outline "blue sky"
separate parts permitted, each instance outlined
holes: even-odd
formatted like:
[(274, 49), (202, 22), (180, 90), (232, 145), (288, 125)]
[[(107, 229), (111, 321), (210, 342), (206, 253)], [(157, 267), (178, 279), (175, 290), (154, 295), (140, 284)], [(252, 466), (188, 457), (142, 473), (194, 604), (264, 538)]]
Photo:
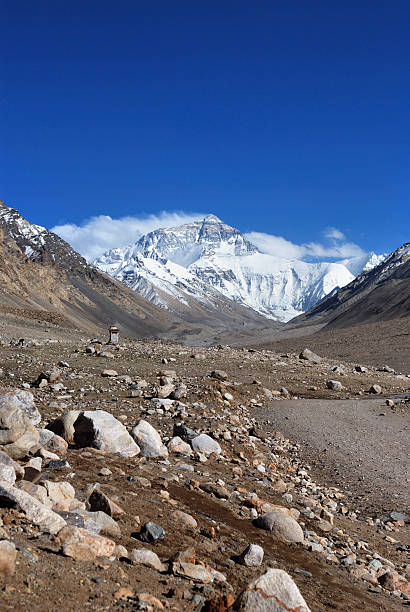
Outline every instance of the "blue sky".
[[(0, 198), (36, 223), (51, 227), (64, 225), (94, 227), (88, 220), (105, 214), (115, 219), (130, 217), (143, 226), (150, 214), (153, 227), (167, 219), (190, 219), (192, 213), (213, 213), (243, 231), (280, 236), (297, 245), (314, 242), (326, 249), (353, 243), (365, 250), (389, 251), (410, 239), (408, 151), (409, 118), (407, 73), (409, 64), (408, 29), (409, 3), (405, 1), (292, 2), (224, 0), (202, 2), (117, 0), (48, 1), (4, 0), (0, 6), (2, 26), (0, 80)], [(128, 219), (117, 227), (133, 227)], [(332, 236), (328, 228), (336, 228), (341, 234)]]

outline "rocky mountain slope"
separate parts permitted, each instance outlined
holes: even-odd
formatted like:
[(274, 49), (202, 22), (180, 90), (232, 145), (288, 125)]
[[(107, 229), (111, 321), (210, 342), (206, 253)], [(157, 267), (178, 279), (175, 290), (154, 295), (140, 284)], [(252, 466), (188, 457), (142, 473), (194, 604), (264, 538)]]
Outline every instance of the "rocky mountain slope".
[(208, 215), (203, 220), (172, 228), (156, 230), (144, 236), (131, 246), (113, 249), (98, 258), (94, 263), (98, 268), (116, 278), (160, 307), (173, 311), (172, 300), (186, 305), (194, 300), (210, 309), (223, 296), (268, 318), (284, 322), (307, 310), (332, 291), (349, 283), (354, 277), (354, 273), (377, 262), (379, 258), (374, 255), (348, 260), (341, 263), (309, 263), (302, 261), (284, 259), (263, 253), (237, 230), (224, 223), (214, 215)]
[(309, 324), (319, 323), (329, 329), (350, 327), (359, 324), (383, 321), (410, 316), (410, 243), (405, 243), (374, 268), (361, 274), (350, 283), (333, 294), (327, 297), (302, 316), (295, 320), (293, 324), (305, 323)]
[[(273, 328), (271, 324), (255, 312), (231, 301), (219, 293), (215, 293), (214, 299), (201, 303), (187, 295), (183, 303), (176, 294), (173, 298), (166, 294), (173, 307), (166, 312), (120, 282), (88, 264), (82, 256), (71, 248), (69, 244), (55, 234), (40, 226), (31, 224), (15, 210), (9, 208), (0, 200), (0, 277), (2, 281), (2, 291), (0, 295), (0, 304), (10, 307), (50, 311), (64, 316), (66, 321), (85, 329), (106, 327), (113, 323), (119, 326), (122, 332), (132, 337), (165, 336), (169, 338), (187, 338), (189, 342), (209, 343), (217, 339), (218, 332), (236, 329), (242, 330), (257, 327)], [(158, 288), (158, 296), (164, 293)]]

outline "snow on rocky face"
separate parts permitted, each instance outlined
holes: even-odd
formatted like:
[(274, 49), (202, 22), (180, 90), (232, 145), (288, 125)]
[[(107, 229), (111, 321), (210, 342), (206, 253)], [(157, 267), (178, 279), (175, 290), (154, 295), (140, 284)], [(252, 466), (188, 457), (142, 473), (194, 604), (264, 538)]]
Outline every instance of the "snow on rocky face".
[[(342, 263), (309, 263), (297, 260), (289, 260), (263, 253), (237, 230), (224, 223), (214, 215), (208, 215), (203, 220), (176, 227), (156, 230), (140, 238), (134, 245), (110, 250), (94, 261), (95, 266), (119, 280), (163, 308), (169, 308), (168, 298), (179, 300), (186, 304), (188, 296), (203, 304), (212, 303), (218, 293), (269, 318), (285, 322), (307, 310), (332, 291), (351, 282), (365, 264), (369, 264), (368, 258), (362, 262), (348, 260)], [(351, 263), (352, 271), (348, 270)]]

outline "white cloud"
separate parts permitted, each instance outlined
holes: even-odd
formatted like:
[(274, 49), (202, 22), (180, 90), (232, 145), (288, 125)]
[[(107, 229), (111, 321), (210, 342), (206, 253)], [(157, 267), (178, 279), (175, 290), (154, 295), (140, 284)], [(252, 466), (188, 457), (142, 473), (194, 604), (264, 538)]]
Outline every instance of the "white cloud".
[(323, 235), (326, 238), (330, 240), (340, 241), (345, 239), (345, 235), (339, 230), (333, 227), (329, 227), (324, 230)]
[[(53, 227), (51, 231), (59, 235), (90, 262), (111, 248), (126, 246), (135, 242), (143, 235), (158, 228), (172, 227), (202, 219), (206, 215), (198, 213), (170, 212), (164, 211), (156, 215), (130, 216), (114, 219), (107, 215), (99, 215), (86, 220), (80, 225), (69, 223)], [(327, 240), (327, 244), (312, 242), (296, 244), (282, 237), (259, 232), (252, 232), (245, 234), (246, 238), (258, 247), (262, 252), (286, 259), (325, 260), (345, 259), (364, 255), (364, 251), (356, 244), (345, 242), (343, 232), (333, 227), (328, 227), (322, 233)]]
[(112, 248), (125, 246), (134, 243), (143, 235), (156, 229), (176, 226), (204, 218), (203, 214), (195, 213), (171, 212), (164, 211), (156, 215), (148, 215), (140, 217), (130, 216), (114, 219), (107, 215), (100, 215), (89, 219), (78, 225), (71, 223), (56, 226), (50, 229), (65, 240), (77, 251), (81, 254), (90, 262), (106, 251)]
[(250, 232), (245, 235), (247, 239), (258, 247), (262, 252), (287, 259), (315, 259), (319, 260), (358, 257), (364, 255), (364, 252), (357, 244), (344, 242), (345, 243), (326, 245), (313, 242), (298, 244), (293, 243), (279, 236), (256, 232)]

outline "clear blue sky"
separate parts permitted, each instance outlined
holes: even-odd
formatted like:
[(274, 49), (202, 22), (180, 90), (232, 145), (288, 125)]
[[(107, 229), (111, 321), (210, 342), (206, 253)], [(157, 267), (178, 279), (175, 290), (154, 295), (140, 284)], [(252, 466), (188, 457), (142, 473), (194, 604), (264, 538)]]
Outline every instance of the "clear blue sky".
[(136, 0), (1, 0), (0, 79), (0, 197), (32, 221), (50, 227), (58, 223), (79, 222), (102, 213), (117, 217), (163, 211), (212, 212), (244, 231), (258, 231), (281, 235), (297, 243), (317, 239), (326, 226), (336, 227), (366, 250), (389, 251), (410, 238), (408, 151), (409, 118), (408, 71), (410, 57), (408, 42), (409, 0), (286, 1), (210, 0), (204, 2), (159, 0), (153, 3)]

